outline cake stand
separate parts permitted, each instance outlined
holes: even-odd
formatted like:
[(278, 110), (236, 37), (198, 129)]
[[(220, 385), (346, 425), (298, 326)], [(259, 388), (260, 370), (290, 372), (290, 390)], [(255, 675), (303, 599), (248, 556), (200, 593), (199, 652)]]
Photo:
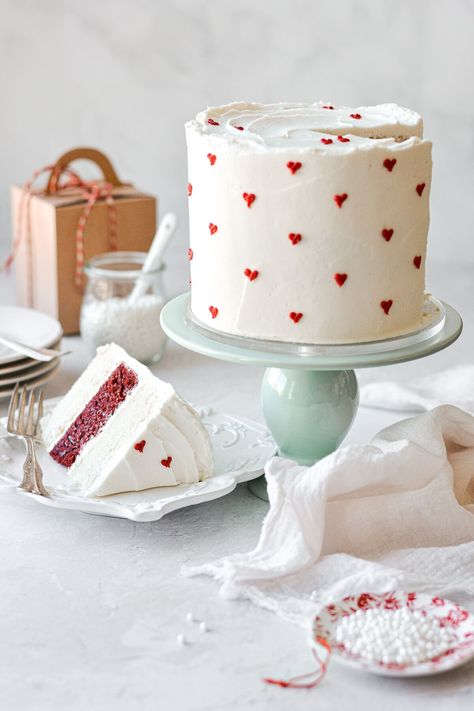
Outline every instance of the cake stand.
[[(270, 431), (278, 446), (280, 455), (308, 466), (334, 451), (344, 439), (356, 415), (359, 400), (357, 379), (353, 369), (395, 364), (424, 357), (446, 348), (458, 338), (462, 330), (462, 319), (452, 307), (430, 296), (425, 305), (422, 326), (416, 331), (394, 338), (367, 343), (318, 346), (266, 341), (223, 334), (197, 321), (191, 313), (189, 305), (189, 292), (175, 298), (164, 307), (161, 314), (161, 325), (166, 334), (178, 344), (200, 354), (222, 360), (266, 367), (263, 379), (261, 394), (263, 412)], [(264, 476), (248, 484), (254, 494), (268, 501)]]

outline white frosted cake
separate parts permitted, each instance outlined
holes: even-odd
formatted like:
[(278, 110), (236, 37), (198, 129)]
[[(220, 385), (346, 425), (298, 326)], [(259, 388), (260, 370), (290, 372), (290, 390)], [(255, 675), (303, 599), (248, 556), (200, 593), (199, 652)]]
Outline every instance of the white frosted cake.
[(191, 309), (196, 318), (213, 329), (240, 336), (299, 343), (325, 344), (379, 340), (412, 331), (421, 325), (424, 296), (424, 269), (428, 228), (431, 169), (431, 143), (423, 139), (422, 119), (417, 113), (393, 104), (352, 108), (325, 104), (258, 104), (237, 103), (207, 109), (186, 125), (189, 172), (188, 190), (190, 223)]
[(41, 424), (43, 442), (53, 459), (67, 468), (71, 482), (86, 496), (102, 496), (125, 491), (136, 491), (154, 487), (197, 482), (212, 475), (213, 456), (209, 437), (197, 414), (175, 391), (171, 385), (153, 376), (149, 369), (130, 356), (119, 346), (111, 344), (99, 348), (95, 358), (50, 415), (45, 417)]

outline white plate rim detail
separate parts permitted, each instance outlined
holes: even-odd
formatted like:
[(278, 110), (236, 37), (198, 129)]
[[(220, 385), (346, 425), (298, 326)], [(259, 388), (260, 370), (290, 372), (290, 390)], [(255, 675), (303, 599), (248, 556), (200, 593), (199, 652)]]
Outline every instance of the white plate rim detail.
[[(63, 334), (63, 330), (59, 321), (50, 315), (34, 309), (11, 305), (0, 305), (0, 323), (2, 323), (2, 333), (6, 336), (36, 348), (49, 347), (61, 338)], [(25, 359), (24, 354), (15, 353), (1, 344), (0, 349), (0, 365), (14, 362)], [(33, 332), (39, 328), (41, 333)]]

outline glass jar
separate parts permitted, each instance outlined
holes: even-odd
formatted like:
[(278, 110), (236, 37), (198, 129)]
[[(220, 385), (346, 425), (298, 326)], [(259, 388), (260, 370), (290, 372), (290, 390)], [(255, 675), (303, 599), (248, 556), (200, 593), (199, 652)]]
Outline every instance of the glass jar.
[(153, 271), (141, 276), (140, 272), (146, 257), (146, 253), (120, 251), (96, 255), (85, 266), (87, 282), (81, 309), (80, 326), (81, 335), (90, 352), (94, 352), (98, 346), (113, 342), (121, 346), (132, 356), (144, 363), (152, 363), (160, 360), (166, 343), (166, 337), (160, 326), (160, 312), (165, 303), (163, 279), (164, 265)]

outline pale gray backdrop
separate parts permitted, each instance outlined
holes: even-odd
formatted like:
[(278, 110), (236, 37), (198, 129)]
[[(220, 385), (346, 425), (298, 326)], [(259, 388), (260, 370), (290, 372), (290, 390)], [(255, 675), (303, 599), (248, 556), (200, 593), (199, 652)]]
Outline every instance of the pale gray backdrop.
[(474, 262), (474, 183), (473, 0), (277, 0), (115, 0), (0, 0), (0, 254), (6, 254), (10, 237), (8, 189), (11, 182), (25, 180), (34, 169), (54, 159), (60, 152), (79, 144), (97, 146), (110, 154), (121, 176), (159, 195), (162, 209), (178, 212), (181, 225), (170, 258), (174, 268), (173, 292), (186, 288), (188, 270), (176, 268), (184, 255), (187, 236), (186, 160), (183, 123), (207, 105), (245, 99), (260, 101), (323, 99), (337, 103), (358, 104), (394, 101), (420, 111), (425, 121), (425, 135), (434, 140), (434, 162), (430, 259)]

